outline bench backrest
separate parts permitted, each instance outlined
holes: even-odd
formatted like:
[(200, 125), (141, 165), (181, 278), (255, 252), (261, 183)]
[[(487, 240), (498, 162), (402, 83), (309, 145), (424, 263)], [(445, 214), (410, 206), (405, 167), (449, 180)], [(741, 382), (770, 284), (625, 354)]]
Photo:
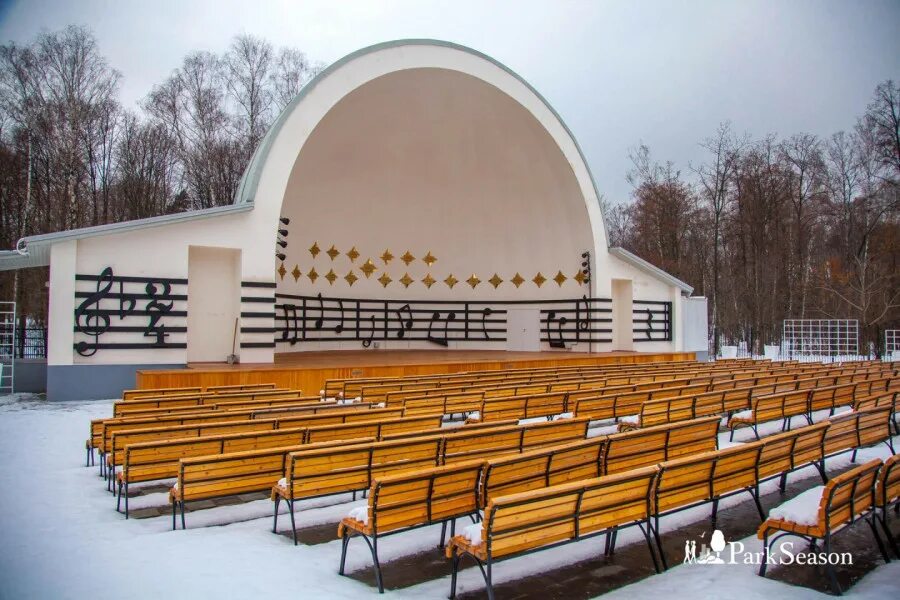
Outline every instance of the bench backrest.
[(492, 497), (522, 492), (579, 480), (595, 478), (602, 475), (602, 460), (607, 438), (598, 437), (590, 439), (526, 452), (521, 454), (487, 459), (479, 489), (479, 505), (482, 509)]
[(849, 450), (857, 447), (871, 445), (890, 438), (890, 407), (882, 407), (841, 414), (834, 416), (828, 420), (829, 426), (824, 439), (824, 454), (828, 456)]
[(807, 407), (808, 389), (757, 396), (752, 399), (752, 408), (755, 422), (763, 422), (807, 414)]
[(831, 479), (825, 487), (818, 511), (818, 524), (826, 531), (834, 532), (842, 527), (852, 523), (872, 509), (875, 503), (875, 486), (882, 463), (881, 459), (875, 459), (838, 475)]
[(829, 425), (828, 421), (815, 424), (765, 437), (759, 442), (762, 446), (758, 467), (758, 476), (760, 480), (764, 480), (822, 459), (824, 454), (824, 439)]
[(876, 487), (876, 502), (879, 507), (886, 508), (900, 499), (900, 454), (895, 454), (886, 460), (879, 474), (878, 481)]
[(352, 440), (356, 438), (373, 438), (379, 440), (386, 435), (424, 431), (430, 431), (436, 434), (441, 427), (442, 419), (442, 414), (419, 416), (385, 420), (364, 421), (309, 427), (306, 442), (313, 443), (335, 440)]
[(510, 495), (491, 498), (485, 512), (482, 537), (491, 556), (496, 558), (597, 533), (614, 526), (648, 519), (650, 515), (650, 501), (656, 473), (654, 466), (614, 475)]
[(219, 394), (240, 391), (257, 390), (274, 389), (277, 385), (274, 383), (256, 383), (254, 384), (247, 383), (243, 384), (236, 384), (228, 385), (210, 386), (206, 387), (206, 391)]
[(706, 417), (698, 419), (651, 427), (609, 435), (604, 450), (602, 475), (607, 475), (655, 464), (687, 455), (692, 455), (716, 450), (719, 421), (718, 417)]
[(143, 389), (123, 390), (123, 399), (128, 400), (128, 399), (155, 396), (160, 396), (174, 394), (199, 393), (202, 391), (200, 387), (179, 387), (175, 388), (153, 388)]
[(510, 419), (524, 419), (562, 414), (567, 411), (566, 402), (568, 392), (563, 391), (521, 396), (515, 396), (486, 399), (482, 402), (480, 408), (481, 420), (486, 421)]
[(517, 454), (532, 449), (586, 439), (589, 421), (585, 419), (561, 419), (555, 421), (481, 430), (463, 430), (445, 435), (442, 451), (441, 463), (445, 464), (513, 453)]
[(375, 534), (404, 528), (430, 524), (475, 513), (478, 509), (476, 494), (484, 465), (480, 460), (417, 470), (411, 473), (381, 477), (373, 483), (368, 500), (369, 526)]
[(203, 438), (132, 444), (125, 448), (122, 469), (123, 480), (131, 483), (163, 479), (178, 476), (180, 461), (187, 458), (220, 455), (264, 449), (298, 446), (304, 443), (305, 429), (288, 429), (259, 432), (213, 436), (208, 436)]
[(448, 394), (425, 396), (416, 396), (407, 398), (401, 402), (395, 402), (393, 406), (401, 406), (404, 410), (404, 415), (427, 414), (459, 414), (478, 411), (485, 395), (483, 390)]
[(296, 499), (320, 496), (343, 492), (368, 489), (375, 479), (393, 474), (438, 466), (442, 441), (441, 435), (414, 439), (381, 442), (343, 443), (330, 442), (297, 449), (289, 453), (283, 472), (287, 482), (289, 497)]

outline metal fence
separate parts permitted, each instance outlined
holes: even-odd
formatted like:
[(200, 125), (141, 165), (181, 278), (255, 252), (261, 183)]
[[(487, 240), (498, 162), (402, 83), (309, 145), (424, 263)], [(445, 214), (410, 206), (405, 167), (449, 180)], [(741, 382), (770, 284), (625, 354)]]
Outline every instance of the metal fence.
[(16, 332), (15, 347), (15, 358), (30, 358), (38, 359), (47, 357), (47, 331), (46, 327), (31, 326), (29, 327), (18, 327)]

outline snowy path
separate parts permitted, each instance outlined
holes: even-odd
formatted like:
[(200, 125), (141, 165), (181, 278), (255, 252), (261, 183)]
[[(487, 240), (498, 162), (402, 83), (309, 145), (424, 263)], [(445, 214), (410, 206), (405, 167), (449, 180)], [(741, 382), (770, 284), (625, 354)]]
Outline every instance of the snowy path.
[[(0, 493), (0, 598), (20, 599), (33, 598), (245, 598), (275, 591), (302, 598), (378, 598), (371, 586), (336, 574), (340, 550), (338, 539), (317, 545), (293, 547), (288, 537), (271, 533), (271, 502), (260, 501), (190, 513), (188, 531), (171, 532), (169, 517), (126, 520), (114, 511), (114, 499), (97, 475), (97, 468), (85, 468), (83, 446), (90, 419), (110, 415), (111, 402), (48, 403), (7, 396), (0, 399), (0, 473), (3, 489)], [(755, 567), (735, 566), (679, 567), (614, 591), (603, 598), (647, 598), (664, 595), (696, 598), (825, 598), (823, 594), (755, 576)], [(498, 583), (597, 556), (602, 550), (602, 537), (498, 564), (494, 576)], [(379, 541), (382, 563), (434, 548), (439, 536), (439, 527), (431, 527)], [(851, 598), (898, 597), (900, 562), (878, 568), (846, 594)], [(343, 502), (339, 497), (308, 502), (299, 517), (300, 527), (334, 523), (358, 502)], [(449, 590), (449, 575), (385, 594), (391, 598), (445, 598)], [(368, 569), (371, 558), (362, 541), (354, 540), (348, 558), (348, 570)], [(664, 519), (664, 531), (707, 516), (708, 511), (702, 508)], [(460, 576), (460, 592), (479, 590), (484, 585), (477, 569), (468, 568)], [(628, 530), (621, 533), (619, 547), (638, 541), (638, 531)], [(860, 457), (886, 456), (886, 450), (872, 449)], [(165, 502), (164, 494), (139, 500), (153, 504), (154, 499)], [(744, 541), (748, 547), (758, 542), (750, 537)], [(736, 497), (722, 503), (741, 502), (745, 499)], [(289, 526), (283, 518), (279, 530)]]

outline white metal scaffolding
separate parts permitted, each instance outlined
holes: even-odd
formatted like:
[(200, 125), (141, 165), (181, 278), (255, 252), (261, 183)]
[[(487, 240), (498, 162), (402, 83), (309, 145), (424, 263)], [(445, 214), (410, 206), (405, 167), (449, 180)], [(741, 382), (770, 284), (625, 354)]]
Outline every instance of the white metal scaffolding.
[(859, 335), (858, 320), (845, 319), (788, 319), (783, 321), (782, 355), (791, 358), (807, 356), (836, 357), (848, 357), (858, 355), (858, 339)]
[(0, 302), (0, 393), (12, 393), (14, 386), (14, 382), (16, 318), (16, 309), (15, 302)]

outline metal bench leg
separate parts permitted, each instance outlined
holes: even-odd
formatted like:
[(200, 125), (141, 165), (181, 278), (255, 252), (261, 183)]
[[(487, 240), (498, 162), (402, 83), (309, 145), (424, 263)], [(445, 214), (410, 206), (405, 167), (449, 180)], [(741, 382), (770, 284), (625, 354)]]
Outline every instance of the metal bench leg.
[(173, 500), (172, 503), (172, 529), (173, 531), (177, 529), (176, 522), (176, 512), (177, 500)]
[(763, 543), (763, 548), (759, 571), (758, 570), (758, 575), (765, 578), (767, 567), (767, 563), (769, 551), (769, 530), (767, 529), (764, 534)]
[[(900, 559), (900, 550), (888, 525), (887, 514), (888, 509), (886, 506), (882, 511), (878, 520), (882, 527), (891, 548), (897, 558)], [(900, 507), (900, 503), (898, 503), (896, 507)]]
[(784, 494), (786, 490), (786, 486), (788, 471), (786, 471), (781, 474), (779, 481), (779, 490), (781, 494)]
[(609, 545), (609, 551), (608, 555), (610, 556), (614, 555), (617, 539), (618, 527), (613, 527)]
[[(836, 577), (836, 573), (833, 566), (826, 560), (825, 570), (828, 577), (830, 586), (833, 592), (837, 595), (842, 595), (842, 591)], [(824, 542), (824, 550), (827, 555), (830, 555), (831, 551), (831, 546), (830, 535), (826, 535)]]
[(378, 587), (379, 593), (384, 593), (381, 570), (377, 552), (377, 536), (373, 536), (371, 540), (364, 534), (360, 534), (369, 547), (372, 554), (377, 587)]
[(640, 529), (645, 538), (653, 563), (656, 573), (661, 573), (659, 564), (654, 547), (653, 542), (650, 536), (649, 531), (650, 526), (648, 521), (646, 524), (646, 528), (643, 523), (638, 523)]
[(713, 529), (716, 529), (719, 498), (715, 498), (712, 502), (711, 521), (711, 525)]
[(765, 514), (761, 505), (759, 489), (758, 484), (749, 490), (751, 494), (755, 503), (756, 508), (760, 517), (761, 521), (765, 521)]
[(856, 458), (858, 450), (858, 448), (855, 448), (852, 453), (851, 458), (851, 462), (854, 463), (856, 462)]
[(125, 513), (126, 519), (129, 519), (129, 494), (128, 496), (129, 488), (127, 480), (124, 485), (125, 503)]
[(757, 442), (758, 441), (761, 439), (759, 434), (758, 431), (758, 427), (755, 423), (753, 426), (752, 424), (752, 429), (756, 438)]
[(459, 564), (461, 557), (455, 550), (453, 553), (451, 571), (451, 585), (449, 597), (450, 600), (454, 600), (456, 596), (457, 576), (458, 572)]
[(183, 500), (181, 501), (180, 502), (180, 510), (181, 526), (183, 530), (186, 529), (185, 522), (185, 501)]
[(488, 600), (495, 600), (494, 592), (492, 582), (492, 562), (489, 551), (488, 558), (486, 568), (486, 576), (485, 578), (487, 585)]
[(658, 516), (653, 520), (655, 521), (653, 527), (652, 526), (654, 537), (659, 553), (663, 571), (668, 569), (667, 561), (666, 559), (664, 550), (662, 546), (659, 531), (659, 518)]
[(118, 489), (116, 505), (116, 510), (117, 512), (121, 512), (120, 508), (122, 496), (122, 483), (120, 480), (118, 483)]
[(345, 527), (342, 537), (342, 550), (339, 568), (338, 572), (340, 575), (344, 575), (346, 558), (350, 537), (348, 530)]
[(298, 545), (297, 533), (296, 528), (295, 522), (294, 507), (294, 500), (287, 500), (289, 508), (291, 525), (294, 545)]
[(877, 516), (873, 513), (871, 517), (866, 519), (871, 529), (877, 545), (882, 556), (886, 563), (890, 563), (891, 560), (882, 541), (877, 529), (876, 522)]
[(813, 463), (819, 472), (824, 484), (828, 484), (828, 477), (825, 468), (824, 457), (821, 461), (817, 461)]
[(439, 548), (443, 547), (445, 544), (445, 538), (446, 534), (447, 522), (445, 519), (442, 523), (441, 535), (440, 540)]
[(280, 494), (276, 494), (274, 502), (274, 508), (273, 525), (272, 532), (277, 533), (278, 514), (281, 498)]

